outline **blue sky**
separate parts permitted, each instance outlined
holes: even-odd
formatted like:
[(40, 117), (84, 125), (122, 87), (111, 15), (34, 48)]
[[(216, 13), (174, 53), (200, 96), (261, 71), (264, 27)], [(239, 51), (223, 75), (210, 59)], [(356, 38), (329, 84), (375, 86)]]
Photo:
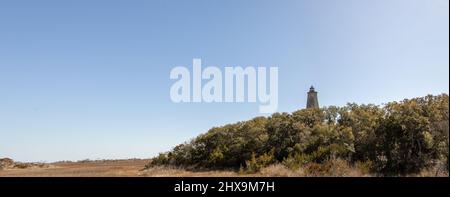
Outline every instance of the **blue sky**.
[(277, 66), (279, 70), (279, 112), (291, 112), (306, 106), (306, 93), (312, 84), (319, 93), (319, 105), (343, 105), (348, 102), (381, 104), (385, 102), (430, 94), (449, 93), (449, 0), (304, 0), (279, 1), (271, 0), (194, 0), (190, 1), (172, 0), (93, 0), (63, 1), (1, 0), (0, 5), (0, 156), (22, 161), (43, 161), (151, 157), (199, 134), (212, 127), (260, 116), (257, 103), (172, 103), (169, 96), (170, 86), (175, 82), (169, 78), (170, 70), (177, 66), (192, 67), (192, 58), (202, 58), (202, 66)]

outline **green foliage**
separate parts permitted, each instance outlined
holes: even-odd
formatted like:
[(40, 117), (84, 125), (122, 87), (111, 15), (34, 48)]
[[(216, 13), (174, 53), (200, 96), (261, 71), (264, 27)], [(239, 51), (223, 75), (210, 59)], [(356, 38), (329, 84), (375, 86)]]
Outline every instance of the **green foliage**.
[(164, 164), (168, 164), (169, 162), (169, 158), (168, 160), (167, 154), (162, 153), (161, 152), (158, 156), (153, 158), (150, 163), (146, 165), (146, 168), (152, 167), (157, 165)]
[(373, 163), (370, 161), (358, 161), (354, 164), (356, 168), (356, 169), (360, 170), (363, 174), (368, 174), (372, 171), (373, 167)]
[[(319, 109), (304, 109), (291, 113), (276, 113), (268, 117), (257, 117), (251, 120), (212, 128), (207, 132), (186, 143), (177, 146), (171, 151), (154, 158), (148, 166), (161, 165), (170, 165), (201, 168), (241, 168), (251, 172), (255, 172), (268, 165), (275, 163), (281, 163), (290, 168), (295, 169), (301, 168), (316, 169), (321, 164), (331, 165), (329, 161), (342, 161), (346, 164), (360, 168), (365, 172), (388, 175), (416, 173), (423, 169), (439, 163), (445, 163), (448, 171), (448, 147), (449, 143), (448, 106), (448, 95), (444, 94), (437, 96), (429, 96), (385, 104), (385, 106), (348, 104), (343, 107), (332, 106)], [(327, 172), (328, 168), (319, 170)]]
[(354, 139), (353, 143), (354, 143), (355, 152), (352, 156), (352, 161), (363, 161), (374, 160), (377, 156), (375, 152), (377, 135), (376, 137), (375, 131), (378, 127), (383, 116), (383, 109), (378, 107), (374, 105), (364, 105), (349, 104), (339, 110), (339, 117), (338, 123), (342, 126), (351, 129)]
[(267, 153), (265, 153), (257, 157), (256, 156), (254, 153), (252, 153), (251, 158), (245, 162), (246, 164), (246, 171), (251, 172), (257, 172), (261, 169), (270, 165), (271, 163), (272, 165), (275, 161), (273, 154)]
[(385, 112), (379, 127), (375, 130), (377, 137), (377, 155), (376, 164), (381, 172), (387, 174), (397, 174), (417, 173), (422, 169), (430, 166), (443, 157), (447, 157), (448, 164), (448, 95), (435, 96), (437, 97), (429, 96), (403, 101), (399, 103), (395, 102), (389, 103), (384, 107)]

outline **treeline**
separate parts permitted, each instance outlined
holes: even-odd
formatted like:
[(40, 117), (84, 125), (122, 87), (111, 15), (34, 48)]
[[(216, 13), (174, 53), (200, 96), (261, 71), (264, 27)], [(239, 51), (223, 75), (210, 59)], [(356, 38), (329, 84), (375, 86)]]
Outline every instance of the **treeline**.
[(268, 117), (257, 117), (251, 120), (212, 128), (206, 133), (199, 136), (189, 142), (177, 146), (172, 150), (155, 157), (147, 167), (159, 165), (167, 165), (198, 169), (238, 169), (255, 172), (266, 166), (277, 163), (282, 164), (292, 169), (297, 169), (309, 164), (320, 164), (335, 159), (345, 160), (350, 164), (364, 166), (372, 173), (380, 175), (406, 175), (412, 173), (417, 173), (426, 168), (438, 165), (443, 167), (448, 172), (449, 124), (449, 106), (447, 93), (436, 96), (430, 95), (423, 97), (388, 103), (382, 106), (349, 104), (343, 107), (332, 106), (319, 109), (304, 109), (291, 113), (276, 113)]

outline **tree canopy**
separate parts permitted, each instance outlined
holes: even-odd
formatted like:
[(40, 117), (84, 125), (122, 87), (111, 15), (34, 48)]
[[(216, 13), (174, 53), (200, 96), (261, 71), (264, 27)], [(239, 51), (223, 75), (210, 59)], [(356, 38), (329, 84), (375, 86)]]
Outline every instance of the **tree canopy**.
[(309, 163), (319, 163), (338, 158), (354, 164), (363, 162), (370, 164), (370, 171), (384, 175), (399, 175), (418, 172), (422, 169), (441, 163), (448, 170), (449, 124), (449, 117), (448, 94), (443, 94), (436, 96), (429, 95), (424, 97), (403, 100), (399, 102), (391, 102), (381, 106), (350, 103), (342, 107), (331, 106), (318, 109), (303, 109), (290, 113), (275, 113), (268, 117), (257, 117), (250, 120), (213, 128), (188, 142), (178, 145), (170, 151), (155, 157), (148, 166), (163, 165), (170, 165), (191, 168), (202, 168), (209, 169), (232, 168), (237, 169), (242, 168), (252, 171), (256, 171), (270, 164), (281, 163), (291, 168), (296, 168)]

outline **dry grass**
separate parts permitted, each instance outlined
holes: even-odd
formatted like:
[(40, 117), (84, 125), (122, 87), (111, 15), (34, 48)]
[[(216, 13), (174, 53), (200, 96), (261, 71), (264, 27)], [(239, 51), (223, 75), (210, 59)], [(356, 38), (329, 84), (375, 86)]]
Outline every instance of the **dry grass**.
[(262, 176), (275, 177), (360, 177), (373, 176), (368, 173), (364, 173), (359, 167), (349, 165), (346, 161), (338, 159), (335, 160), (331, 160), (323, 163), (324, 164), (311, 163), (303, 166), (295, 170), (290, 169), (281, 164), (275, 164), (262, 169), (260, 173)]
[(159, 167), (152, 167), (148, 169), (144, 170), (140, 173), (140, 176), (161, 177), (230, 177), (243, 176), (243, 174), (239, 174), (238, 172), (228, 170), (218, 171), (220, 170), (206, 171), (193, 171), (187, 170), (180, 168), (161, 166), (157, 166)]
[(356, 166), (354, 166), (350, 165), (347, 161), (339, 159), (336, 159), (332, 160), (326, 161), (322, 164), (312, 163), (305, 166), (304, 167), (305, 176), (310, 177), (360, 177), (371, 176), (370, 174), (364, 173), (361, 169)]
[(349, 165), (346, 161), (338, 159), (325, 162), (322, 164), (310, 163), (296, 170), (292, 170), (281, 164), (276, 164), (263, 168), (258, 173), (251, 173), (231, 171), (191, 171), (179, 168), (169, 167), (153, 167), (143, 171), (140, 175), (144, 176), (156, 176), (187, 177), (185, 176), (210, 177), (248, 176), (257, 177), (330, 177), (328, 176), (337, 177), (356, 177), (373, 176), (370, 174), (365, 172), (356, 165), (354, 166)]
[[(281, 164), (276, 164), (263, 168), (260, 172), (254, 173), (250, 173), (228, 170), (193, 171), (180, 168), (160, 166), (143, 170), (144, 166), (149, 163), (149, 160), (133, 159), (128, 160), (111, 160), (91, 161), (87, 160), (75, 162), (60, 162), (42, 165), (37, 165), (29, 166), (23, 169), (19, 168), (9, 168), (0, 170), (0, 177), (93, 177), (184, 177), (236, 177), (241, 176), (264, 177), (320, 177), (327, 176), (350, 177), (373, 176), (375, 175), (368, 173), (366, 164), (360, 164), (350, 165), (345, 161), (339, 159), (328, 161), (322, 164), (309, 163), (296, 170), (292, 170)], [(443, 168), (433, 167), (411, 176), (432, 176), (448, 176), (448, 171), (441, 169)]]
[(436, 165), (427, 169), (422, 170), (420, 173), (413, 175), (410, 176), (423, 177), (448, 177), (449, 175), (448, 171), (446, 169), (445, 165), (439, 164), (437, 165)]
[(131, 160), (113, 160), (91, 161), (69, 162), (62, 162), (52, 163), (47, 167), (38, 168), (12, 169), (8, 169), (0, 170), (0, 176), (5, 177), (51, 177), (116, 177), (139, 176), (139, 172), (143, 167), (143, 166), (149, 162), (149, 160), (138, 160), (135, 159)]
[(281, 164), (274, 164), (276, 165), (271, 165), (265, 168), (261, 169), (260, 173), (258, 173), (262, 176), (269, 177), (295, 177), (304, 176), (305, 174), (302, 168), (299, 169), (294, 171)]

